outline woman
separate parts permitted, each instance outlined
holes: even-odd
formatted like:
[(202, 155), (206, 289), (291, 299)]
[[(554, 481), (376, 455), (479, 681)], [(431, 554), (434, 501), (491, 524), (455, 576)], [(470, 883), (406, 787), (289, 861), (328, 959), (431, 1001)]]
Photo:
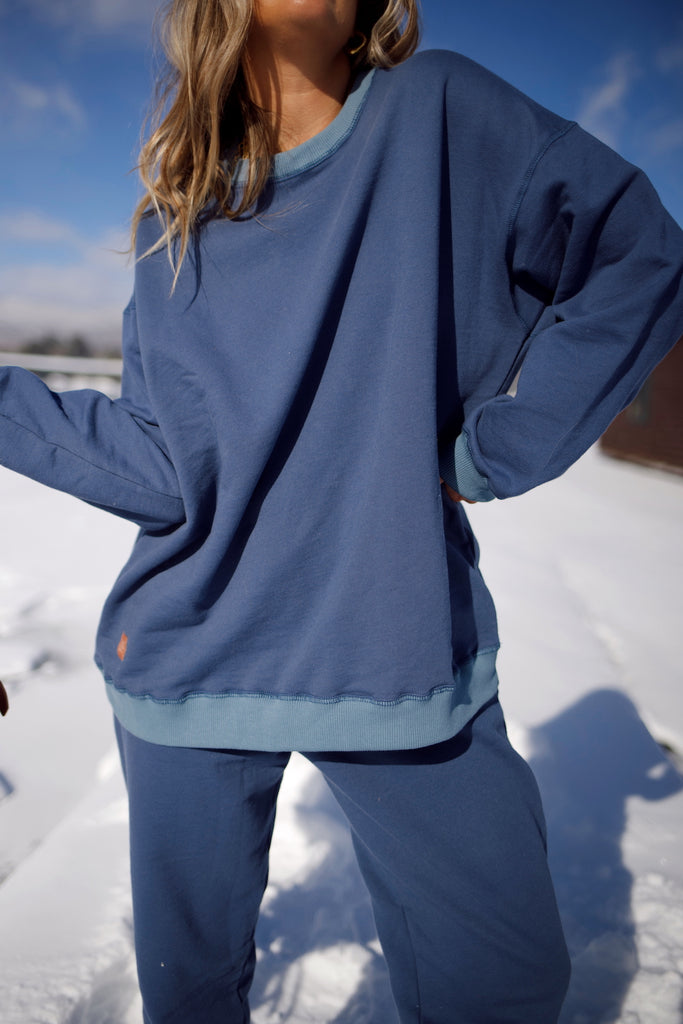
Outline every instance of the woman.
[(402, 1022), (549, 1024), (557, 1019), (567, 983), (567, 956), (546, 863), (543, 816), (532, 774), (508, 744), (497, 694), (495, 609), (477, 568), (477, 548), (460, 503), (513, 496), (559, 474), (595, 440), (673, 343), (683, 323), (683, 239), (642, 174), (593, 139), (467, 60), (449, 53), (418, 54), (415, 0), (174, 0), (165, 25), (171, 72), (159, 119), (140, 159), (146, 194), (134, 219), (137, 255), (135, 295), (124, 316), (124, 378), (119, 402), (88, 391), (55, 396), (21, 370), (0, 371), (3, 463), (139, 523), (140, 537), (104, 608), (96, 652), (114, 710), (129, 799), (136, 946), (145, 1022), (247, 1022), (257, 918), (279, 785), (290, 750), (302, 750), (323, 773), (350, 822)]

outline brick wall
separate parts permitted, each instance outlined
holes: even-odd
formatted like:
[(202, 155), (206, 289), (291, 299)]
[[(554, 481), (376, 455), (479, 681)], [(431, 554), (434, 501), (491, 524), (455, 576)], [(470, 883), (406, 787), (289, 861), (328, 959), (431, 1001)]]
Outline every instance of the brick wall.
[(605, 452), (616, 457), (656, 466), (683, 474), (683, 336), (672, 351), (655, 369), (632, 404), (619, 415), (602, 437), (601, 446)]

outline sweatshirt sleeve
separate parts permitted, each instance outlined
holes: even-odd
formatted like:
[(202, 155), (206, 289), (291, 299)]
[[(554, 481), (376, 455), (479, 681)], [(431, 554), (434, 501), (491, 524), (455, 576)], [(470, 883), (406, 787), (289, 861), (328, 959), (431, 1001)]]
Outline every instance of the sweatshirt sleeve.
[(113, 400), (99, 392), (90, 389), (53, 393), (36, 375), (17, 367), (0, 367), (0, 464), (34, 479), (134, 522), (148, 530), (160, 530), (182, 522), (185, 516), (176, 474), (149, 406), (137, 338), (134, 302), (124, 312), (123, 349), (124, 364), (121, 399)]
[(664, 209), (646, 176), (576, 125), (552, 143), (530, 169), (511, 222), (507, 255), (509, 279), (518, 314), (528, 328), (527, 340), (520, 355), (515, 393), (499, 393), (468, 412), (459, 438), (440, 464), (444, 480), (466, 497), (480, 501), (517, 495), (564, 472), (604, 431), (617, 414), (633, 400), (648, 375), (683, 332), (683, 233)]

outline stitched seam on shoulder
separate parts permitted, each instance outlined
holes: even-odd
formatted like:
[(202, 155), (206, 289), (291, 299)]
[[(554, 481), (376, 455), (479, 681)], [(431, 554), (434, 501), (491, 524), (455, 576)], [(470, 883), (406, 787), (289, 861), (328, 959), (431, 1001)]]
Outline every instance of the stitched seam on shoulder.
[[(535, 171), (553, 145), (564, 137), (572, 130), (578, 126), (577, 122), (570, 121), (548, 139), (528, 166), (521, 184), (510, 214), (506, 239), (506, 262), (510, 265), (513, 232), (520, 210), (525, 198)], [(529, 335), (533, 330), (534, 325), (527, 323), (521, 315), (515, 305), (515, 315), (527, 333), (527, 340)]]
[(506, 248), (508, 248), (511, 240), (513, 228), (529, 187), (532, 178), (538, 166), (552, 146), (577, 126), (577, 122), (568, 122), (563, 128), (550, 137), (536, 155), (527, 169), (511, 212), (508, 225)]

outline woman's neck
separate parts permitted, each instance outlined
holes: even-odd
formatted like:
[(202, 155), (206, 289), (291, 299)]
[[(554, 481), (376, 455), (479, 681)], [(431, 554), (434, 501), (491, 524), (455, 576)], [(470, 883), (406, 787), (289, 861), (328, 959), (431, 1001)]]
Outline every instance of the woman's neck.
[(245, 66), (246, 77), (252, 100), (271, 117), (276, 152), (294, 148), (324, 129), (338, 114), (349, 90), (351, 71), (349, 59), (343, 50), (330, 57), (323, 54), (316, 59), (309, 50), (299, 53), (277, 51), (265, 40), (255, 33), (249, 41)]

